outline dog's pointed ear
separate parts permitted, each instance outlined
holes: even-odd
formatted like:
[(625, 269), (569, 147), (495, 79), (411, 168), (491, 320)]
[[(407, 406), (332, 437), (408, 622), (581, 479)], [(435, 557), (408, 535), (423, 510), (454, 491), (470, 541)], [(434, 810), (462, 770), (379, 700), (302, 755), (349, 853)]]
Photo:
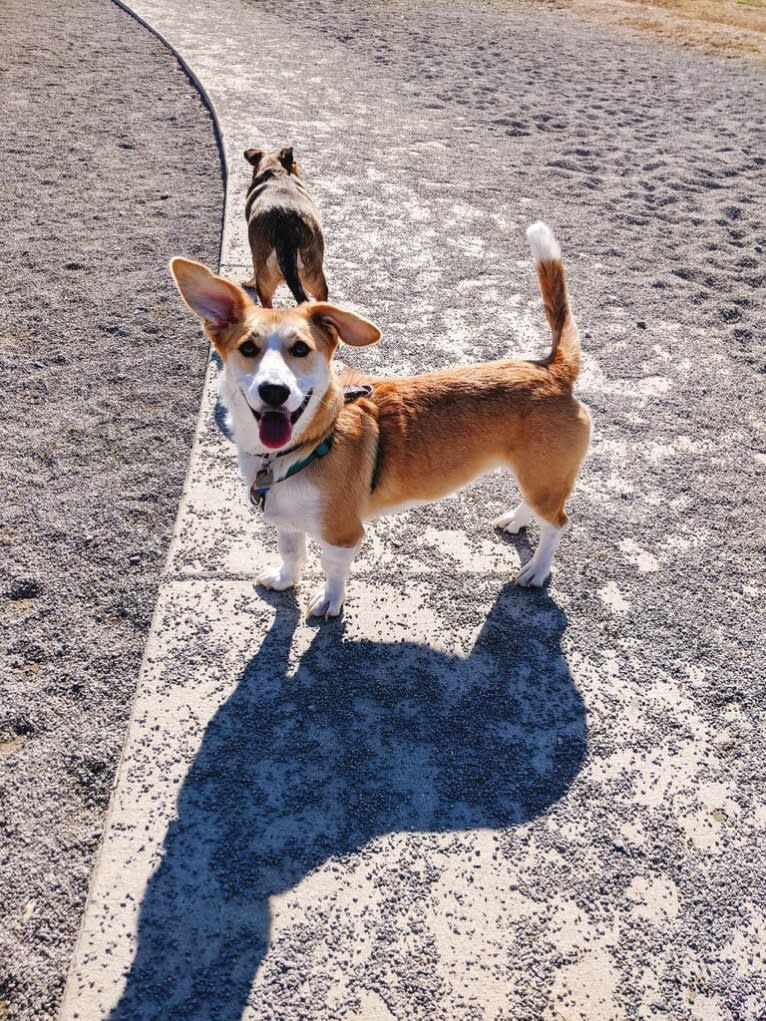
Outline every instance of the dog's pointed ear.
[(250, 148), (244, 151), (244, 156), (246, 161), (256, 168), (264, 154), (262, 150), (255, 148)]
[(278, 158), (283, 167), (289, 171), (294, 166), (294, 159), (293, 146), (284, 146), (280, 149)]
[(184, 300), (203, 322), (206, 328), (214, 337), (229, 328), (238, 324), (252, 303), (241, 288), (227, 280), (214, 274), (205, 265), (180, 257), (176, 257), (170, 261), (170, 269), (179, 290)]
[(310, 318), (318, 325), (326, 327), (331, 326), (343, 342), (349, 346), (362, 347), (376, 343), (381, 337), (381, 332), (377, 326), (352, 312), (337, 307), (325, 302), (319, 302), (306, 305), (306, 311)]

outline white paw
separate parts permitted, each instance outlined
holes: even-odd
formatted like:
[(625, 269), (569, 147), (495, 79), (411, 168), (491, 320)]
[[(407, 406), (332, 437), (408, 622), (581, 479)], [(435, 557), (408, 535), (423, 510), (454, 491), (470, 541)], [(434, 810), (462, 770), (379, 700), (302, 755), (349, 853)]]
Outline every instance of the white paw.
[(291, 571), (282, 563), (271, 568), (266, 569), (260, 573), (257, 579), (258, 584), (268, 589), (280, 591), (287, 589), (296, 585), (300, 578), (300, 574)]
[(535, 557), (532, 557), (522, 568), (516, 579), (516, 584), (525, 587), (541, 587), (550, 573), (550, 566), (545, 563), (535, 563)]
[(491, 522), (492, 526), (510, 533), (514, 535), (531, 523), (532, 519), (532, 515), (524, 503), (513, 510), (500, 515)]
[(344, 594), (343, 589), (338, 593), (325, 584), (316, 591), (309, 602), (308, 611), (309, 616), (316, 617), (324, 617), (325, 620), (339, 615), (344, 599)]

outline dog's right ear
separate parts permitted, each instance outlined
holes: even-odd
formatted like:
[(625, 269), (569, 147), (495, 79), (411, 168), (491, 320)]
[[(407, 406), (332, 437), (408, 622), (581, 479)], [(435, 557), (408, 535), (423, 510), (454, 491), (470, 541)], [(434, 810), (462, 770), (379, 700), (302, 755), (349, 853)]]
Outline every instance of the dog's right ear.
[(255, 148), (251, 148), (244, 151), (244, 158), (256, 169), (264, 154), (263, 151)]
[(214, 342), (222, 339), (227, 330), (239, 324), (245, 313), (252, 303), (245, 293), (236, 285), (214, 274), (205, 265), (180, 257), (176, 257), (170, 261), (170, 269), (180, 293), (187, 304), (203, 322), (206, 330)]
[(379, 341), (382, 335), (377, 326), (354, 313), (325, 302), (315, 302), (300, 306), (305, 310), (305, 314), (318, 325), (325, 328), (330, 327), (340, 338), (347, 345), (358, 347), (368, 346)]

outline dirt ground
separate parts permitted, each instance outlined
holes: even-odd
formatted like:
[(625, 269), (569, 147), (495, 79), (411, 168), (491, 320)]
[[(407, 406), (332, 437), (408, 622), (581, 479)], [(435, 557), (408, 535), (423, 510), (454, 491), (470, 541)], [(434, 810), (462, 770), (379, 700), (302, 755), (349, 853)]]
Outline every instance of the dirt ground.
[(108, 0), (5, 0), (0, 8), (0, 87), (3, 129), (0, 141), (0, 211), (4, 249), (0, 304), (0, 807), (0, 1019), (46, 1019), (55, 1016), (84, 904), (90, 871), (124, 734), (188, 459), (206, 360), (206, 346), (193, 322), (176, 317), (174, 289), (164, 266), (173, 253), (216, 261), (223, 189), (212, 123), (195, 90), (168, 49)]
[(576, 16), (614, 26), (621, 26), (656, 34), (665, 42), (686, 47), (693, 47), (731, 57), (744, 57), (766, 62), (766, 0), (552, 0), (552, 6), (570, 11)]

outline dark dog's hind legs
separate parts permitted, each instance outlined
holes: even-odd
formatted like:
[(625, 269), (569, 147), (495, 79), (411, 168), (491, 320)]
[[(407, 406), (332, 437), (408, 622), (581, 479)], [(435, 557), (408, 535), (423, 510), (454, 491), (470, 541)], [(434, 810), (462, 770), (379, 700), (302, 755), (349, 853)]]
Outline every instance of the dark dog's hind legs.
[(299, 275), (297, 261), (299, 256), (295, 244), (286, 243), (279, 240), (275, 246), (278, 265), (286, 283), (298, 304), (307, 302), (308, 298), (304, 290)]

